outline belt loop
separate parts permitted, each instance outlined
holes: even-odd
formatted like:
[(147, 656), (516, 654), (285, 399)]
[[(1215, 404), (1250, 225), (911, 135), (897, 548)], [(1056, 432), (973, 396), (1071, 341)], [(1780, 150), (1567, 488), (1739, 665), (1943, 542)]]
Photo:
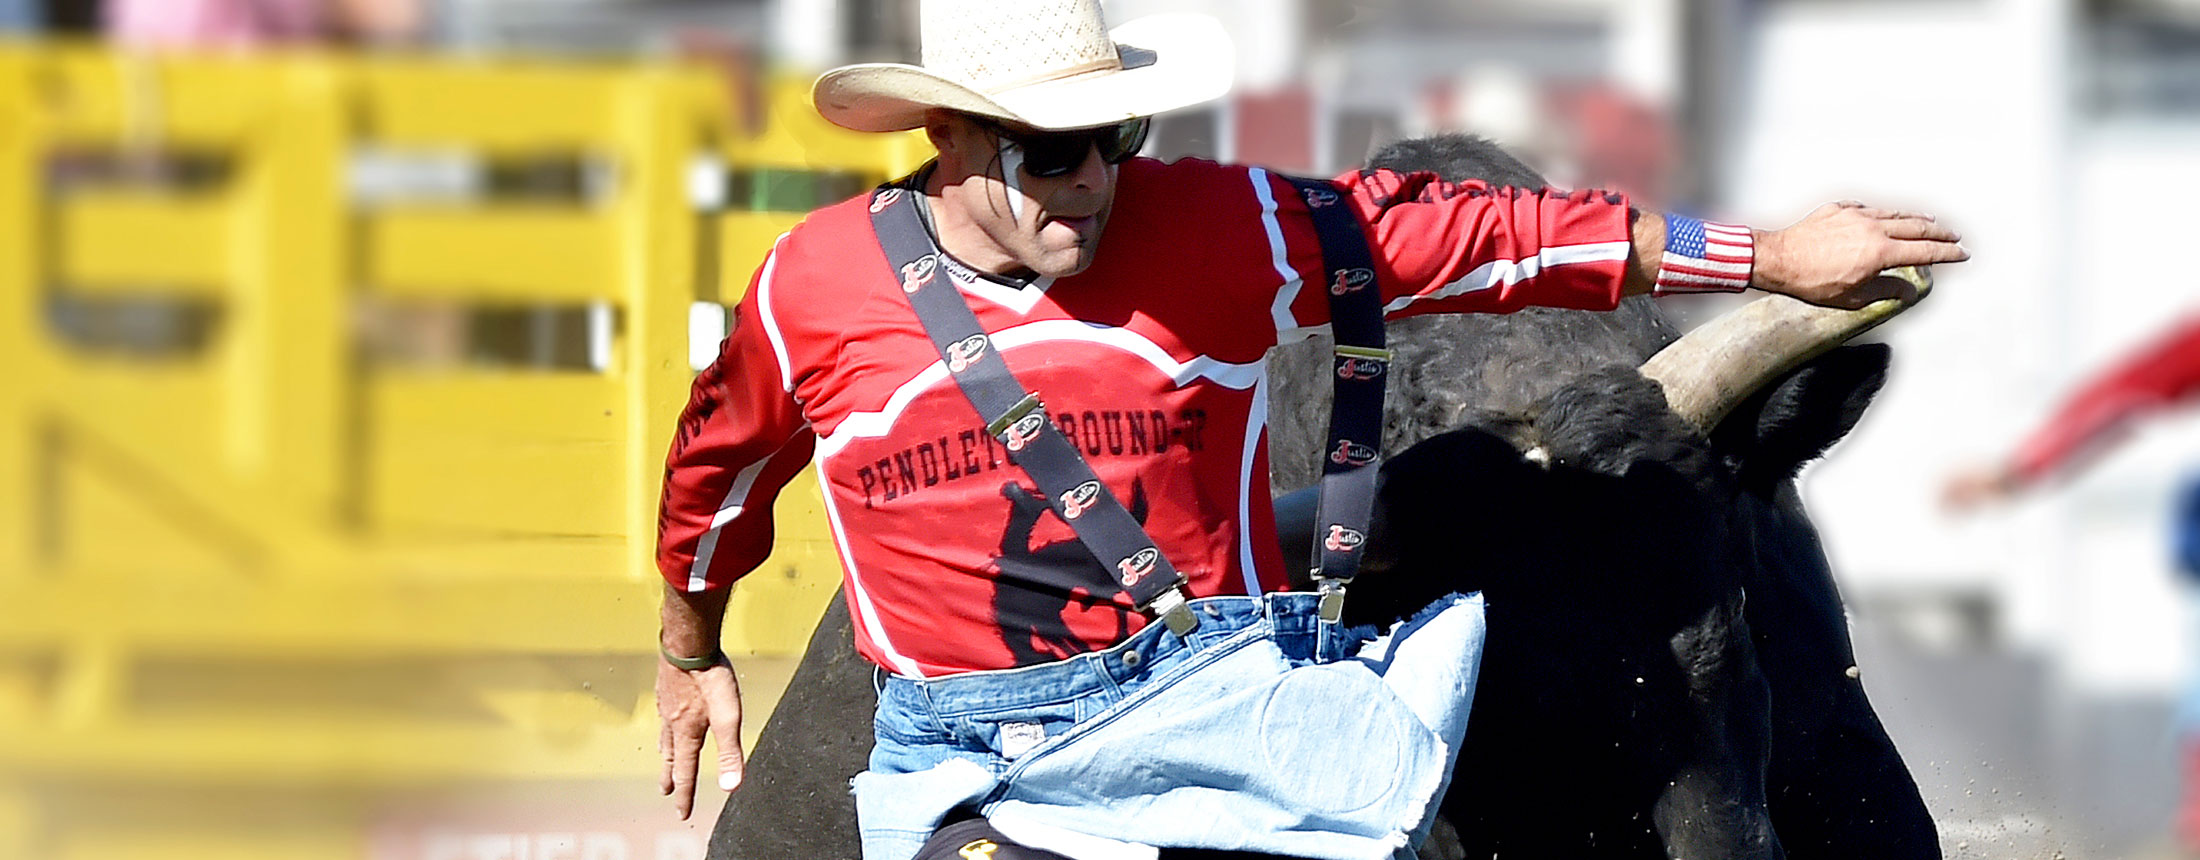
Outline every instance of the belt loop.
[(922, 705), (929, 721), (936, 726), (943, 732), (947, 731), (946, 724), (942, 718), (931, 688), (931, 683), (924, 679), (907, 679), (922, 699)]
[(1334, 652), (1335, 644), (1343, 640), (1337, 633), (1342, 628), (1341, 611), (1344, 594), (1343, 584), (1335, 580), (1323, 579), (1321, 583), (1320, 595), (1316, 607), (1316, 622), (1314, 626), (1315, 646), (1315, 662), (1328, 663), (1340, 660), (1349, 655)]
[(1114, 687), (1117, 682), (1108, 656), (1109, 650), (1102, 650), (1085, 652), (1075, 655), (1070, 659), (1079, 661), (1085, 666), (1086, 670), (1094, 673), (1103, 687)]

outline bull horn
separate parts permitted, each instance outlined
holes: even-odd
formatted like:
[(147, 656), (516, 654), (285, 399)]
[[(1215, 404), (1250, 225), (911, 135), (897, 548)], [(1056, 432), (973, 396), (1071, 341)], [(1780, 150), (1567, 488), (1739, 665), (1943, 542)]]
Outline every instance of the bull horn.
[(1743, 400), (1774, 379), (1890, 319), (1925, 297), (1933, 286), (1928, 268), (1908, 266), (1887, 270), (1881, 277), (1896, 277), (1916, 287), (1915, 297), (1884, 299), (1853, 311), (1821, 307), (1782, 295), (1769, 295), (1702, 325), (1660, 351), (1641, 366), (1640, 373), (1662, 385), (1671, 409), (1706, 434)]

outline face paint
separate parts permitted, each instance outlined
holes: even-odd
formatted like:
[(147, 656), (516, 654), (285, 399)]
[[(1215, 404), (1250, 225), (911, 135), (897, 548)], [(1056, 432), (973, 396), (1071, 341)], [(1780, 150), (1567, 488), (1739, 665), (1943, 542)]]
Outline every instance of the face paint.
[(1002, 168), (1004, 181), (1008, 189), (1007, 196), (1012, 218), (1020, 222), (1024, 197), (1020, 184), (1020, 169), (1023, 162), (1023, 154), (1020, 148), (1008, 144), (1004, 141), (997, 141), (1000, 151), (1000, 163)]

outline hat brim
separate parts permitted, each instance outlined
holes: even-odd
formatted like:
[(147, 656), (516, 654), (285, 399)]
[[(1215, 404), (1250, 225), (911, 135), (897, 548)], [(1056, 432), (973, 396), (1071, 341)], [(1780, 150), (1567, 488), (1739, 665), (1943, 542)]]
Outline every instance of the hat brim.
[(861, 132), (892, 132), (922, 127), (927, 110), (941, 108), (1052, 130), (1094, 127), (1208, 102), (1227, 93), (1234, 73), (1234, 51), (1228, 35), (1214, 18), (1198, 14), (1172, 13), (1141, 18), (1111, 30), (1109, 36), (1132, 62), (1122, 69), (1109, 69), (1012, 88), (990, 96), (916, 66), (901, 64), (859, 64), (834, 69), (819, 77), (813, 89), (814, 105), (827, 121)]

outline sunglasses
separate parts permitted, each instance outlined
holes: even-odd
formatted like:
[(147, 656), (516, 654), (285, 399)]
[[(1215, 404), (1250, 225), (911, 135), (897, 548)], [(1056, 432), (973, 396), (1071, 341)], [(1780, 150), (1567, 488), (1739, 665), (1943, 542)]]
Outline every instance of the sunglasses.
[(1000, 139), (1023, 152), (1022, 170), (1035, 178), (1055, 177), (1069, 173), (1083, 164), (1088, 152), (1096, 148), (1104, 163), (1112, 165), (1121, 164), (1137, 154), (1147, 137), (1150, 127), (1150, 118), (1140, 118), (1108, 126), (1061, 132), (1030, 131), (1013, 129), (990, 123), (986, 124)]

